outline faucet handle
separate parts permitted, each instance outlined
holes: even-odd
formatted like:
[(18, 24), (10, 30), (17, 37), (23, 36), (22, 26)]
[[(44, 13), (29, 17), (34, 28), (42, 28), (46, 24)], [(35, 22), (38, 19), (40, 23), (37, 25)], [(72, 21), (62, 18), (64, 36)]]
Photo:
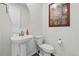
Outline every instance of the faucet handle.
[(24, 36), (24, 31), (21, 31), (19, 34), (19, 36)]

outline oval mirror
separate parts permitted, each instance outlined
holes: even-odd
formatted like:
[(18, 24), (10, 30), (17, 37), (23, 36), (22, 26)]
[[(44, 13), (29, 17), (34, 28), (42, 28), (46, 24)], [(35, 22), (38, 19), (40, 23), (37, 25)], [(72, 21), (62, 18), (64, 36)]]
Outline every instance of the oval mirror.
[(8, 13), (13, 24), (16, 28), (23, 29), (28, 27), (29, 22), (30, 18), (30, 14), (29, 9), (27, 5), (28, 4), (22, 3), (8, 3)]

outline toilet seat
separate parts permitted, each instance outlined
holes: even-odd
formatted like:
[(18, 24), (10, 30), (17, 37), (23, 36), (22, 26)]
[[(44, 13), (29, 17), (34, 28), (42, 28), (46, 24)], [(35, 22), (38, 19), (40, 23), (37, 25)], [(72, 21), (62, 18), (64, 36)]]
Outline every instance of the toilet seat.
[(53, 53), (54, 49), (51, 45), (47, 44), (43, 44), (39, 45), (41, 49), (42, 49), (46, 52), (51, 53)]

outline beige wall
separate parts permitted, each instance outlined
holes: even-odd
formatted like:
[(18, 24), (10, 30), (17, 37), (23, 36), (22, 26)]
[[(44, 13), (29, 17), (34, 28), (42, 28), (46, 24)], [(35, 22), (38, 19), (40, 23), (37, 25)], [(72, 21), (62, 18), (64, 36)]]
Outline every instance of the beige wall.
[(10, 42), (11, 30), (12, 29), (11, 26), (12, 28), (10, 20), (8, 16), (8, 14), (6, 14), (6, 9), (5, 5), (0, 5), (0, 56), (3, 55), (7, 56), (5, 55), (11, 55), (11, 46)]
[[(7, 13), (6, 15), (6, 9), (5, 5), (0, 5), (0, 57), (1, 55), (5, 56), (3, 55), (7, 56), (5, 55), (11, 55), (11, 46), (10, 37), (12, 36), (12, 32), (13, 34), (15, 30), (16, 32), (16, 27), (14, 27), (9, 16), (8, 15)], [(27, 5), (30, 11), (30, 15), (31, 17), (29, 21), (30, 21), (29, 24), (28, 28), (29, 32), (29, 33), (33, 35), (42, 34), (42, 12), (41, 14), (42, 10), (41, 7), (42, 9), (42, 5), (41, 4), (33, 3), (35, 4), (31, 3), (32, 4), (28, 3)], [(29, 52), (30, 55), (32, 52)], [(15, 18), (14, 21), (15, 22), (16, 22)], [(18, 15), (15, 16), (18, 17)], [(34, 50), (33, 48), (32, 50)]]
[(29, 29), (29, 33), (33, 35), (43, 34), (42, 33), (42, 4), (40, 3), (27, 3), (28, 8), (29, 7), (31, 19), (30, 20), (28, 28)]
[[(73, 3), (72, 3), (70, 7), (70, 27), (49, 27), (48, 24), (48, 4), (43, 4), (43, 10), (42, 14), (43, 12), (42, 17), (43, 17), (42, 21), (43, 19), (42, 23), (43, 21), (43, 27), (42, 25), (43, 32), (46, 36), (47, 38), (46, 39), (47, 43), (51, 44), (53, 46), (56, 48), (56, 55), (79, 55), (79, 4), (75, 3), (77, 4)], [(63, 50), (59, 49), (58, 46), (58, 42), (57, 42), (59, 38), (61, 38), (63, 42), (63, 48), (62, 46)]]

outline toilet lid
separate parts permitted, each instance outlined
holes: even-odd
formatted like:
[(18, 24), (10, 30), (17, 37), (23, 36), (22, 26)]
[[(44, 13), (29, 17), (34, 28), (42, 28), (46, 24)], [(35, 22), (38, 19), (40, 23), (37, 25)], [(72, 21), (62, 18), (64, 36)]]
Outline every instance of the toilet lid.
[(47, 44), (41, 44), (40, 47), (46, 49), (50, 50), (54, 50), (54, 49), (51, 45)]

